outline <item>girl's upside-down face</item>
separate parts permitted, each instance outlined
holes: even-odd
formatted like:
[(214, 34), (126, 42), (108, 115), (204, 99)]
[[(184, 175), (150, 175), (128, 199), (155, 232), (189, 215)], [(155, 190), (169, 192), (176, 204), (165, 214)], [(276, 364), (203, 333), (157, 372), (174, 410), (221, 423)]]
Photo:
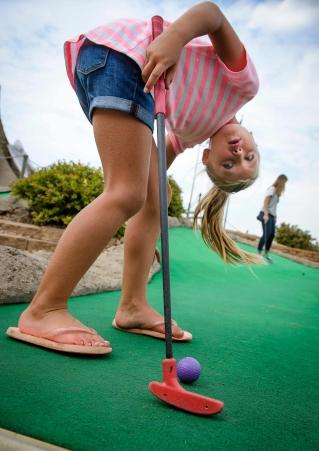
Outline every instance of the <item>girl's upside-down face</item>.
[(218, 132), (211, 137), (209, 148), (204, 149), (202, 160), (204, 165), (209, 167), (216, 176), (221, 179), (227, 181), (232, 182), (254, 178), (258, 172), (259, 160), (259, 155), (256, 144), (252, 135), (248, 130), (239, 124), (235, 123), (228, 123), (221, 128)]

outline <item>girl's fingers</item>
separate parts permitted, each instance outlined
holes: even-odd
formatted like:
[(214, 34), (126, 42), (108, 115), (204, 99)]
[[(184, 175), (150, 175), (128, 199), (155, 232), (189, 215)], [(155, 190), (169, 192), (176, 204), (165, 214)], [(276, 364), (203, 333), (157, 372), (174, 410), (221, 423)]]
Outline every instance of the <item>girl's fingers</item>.
[[(146, 93), (150, 92), (159, 79), (161, 75), (165, 72), (165, 67), (163, 64), (159, 63), (154, 68), (151, 72), (151, 74), (149, 75), (145, 84), (144, 91)], [(145, 77), (146, 79), (147, 75), (146, 70), (149, 63), (148, 63), (143, 70), (143, 78)]]
[(148, 82), (147, 81), (152, 71), (153, 65), (149, 60), (145, 65), (142, 71), (142, 78), (144, 82)]

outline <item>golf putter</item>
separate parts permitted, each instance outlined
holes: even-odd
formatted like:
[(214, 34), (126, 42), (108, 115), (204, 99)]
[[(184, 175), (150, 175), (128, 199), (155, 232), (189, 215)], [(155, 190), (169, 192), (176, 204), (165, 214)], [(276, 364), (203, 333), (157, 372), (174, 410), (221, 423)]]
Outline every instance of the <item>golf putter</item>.
[[(176, 360), (173, 358), (170, 286), (169, 253), (168, 228), (167, 176), (165, 133), (165, 85), (164, 78), (162, 75), (154, 87), (155, 103), (155, 113), (157, 121), (158, 172), (159, 181), (160, 201), (161, 243), (162, 272), (164, 307), (165, 333), (166, 357), (162, 362), (163, 378), (163, 382), (152, 381), (149, 385), (149, 390), (157, 397), (166, 403), (178, 408), (194, 414), (203, 415), (211, 415), (219, 413), (223, 409), (224, 403), (218, 400), (187, 391), (178, 383), (176, 368)], [(152, 19), (152, 31), (154, 40), (163, 30), (163, 18), (155, 15)]]

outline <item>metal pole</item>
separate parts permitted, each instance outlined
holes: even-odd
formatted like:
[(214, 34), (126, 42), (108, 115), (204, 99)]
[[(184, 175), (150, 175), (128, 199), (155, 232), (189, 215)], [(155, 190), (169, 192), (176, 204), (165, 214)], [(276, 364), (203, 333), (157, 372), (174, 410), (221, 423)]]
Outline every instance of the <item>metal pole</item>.
[[(165, 331), (166, 357), (168, 359), (173, 358), (172, 341), (171, 301), (170, 290), (169, 250), (168, 225), (168, 212), (167, 189), (167, 170), (166, 153), (165, 130), (165, 114), (166, 110), (165, 101), (165, 85), (163, 75), (158, 81), (154, 87), (155, 101), (155, 113), (157, 121), (157, 136), (158, 158), (158, 176), (159, 180), (160, 208), (161, 238), (162, 271), (163, 287), (164, 309)], [(153, 40), (163, 31), (163, 19), (159, 16), (153, 16), (152, 21)]]
[(28, 155), (24, 154), (23, 157), (22, 167), (20, 173), (20, 178), (23, 178), (24, 177), (27, 165), (28, 159), (29, 158)]
[(160, 190), (160, 211), (161, 233), (161, 244), (162, 266), (163, 289), (164, 305), (165, 332), (166, 342), (166, 358), (173, 358), (172, 343), (172, 333), (171, 310), (170, 274), (169, 261), (169, 248), (168, 225), (168, 213), (167, 190), (167, 177), (166, 173), (167, 169), (166, 158), (165, 135), (165, 117), (163, 113), (157, 113), (157, 129), (158, 163), (159, 186)]

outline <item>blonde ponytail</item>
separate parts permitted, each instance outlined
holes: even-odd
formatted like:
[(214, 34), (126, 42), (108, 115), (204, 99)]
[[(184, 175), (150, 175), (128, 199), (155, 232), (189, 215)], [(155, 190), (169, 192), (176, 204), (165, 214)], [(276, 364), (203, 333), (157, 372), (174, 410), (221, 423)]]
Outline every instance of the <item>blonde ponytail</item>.
[(201, 225), (200, 225), (202, 237), (207, 246), (216, 252), (226, 263), (237, 264), (241, 263), (248, 264), (264, 264), (263, 260), (257, 255), (241, 250), (231, 238), (227, 235), (223, 225), (223, 220), (224, 210), (229, 194), (215, 185), (201, 200), (195, 209), (193, 227), (198, 228), (199, 219), (202, 212)]

